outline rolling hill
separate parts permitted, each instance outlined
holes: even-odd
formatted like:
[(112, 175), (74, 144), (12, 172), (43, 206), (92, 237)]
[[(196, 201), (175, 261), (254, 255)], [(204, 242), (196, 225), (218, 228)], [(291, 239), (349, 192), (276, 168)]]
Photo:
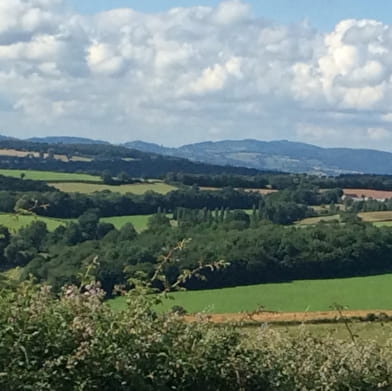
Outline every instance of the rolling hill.
[(319, 173), (331, 175), (337, 175), (346, 173), (392, 174), (392, 153), (366, 149), (336, 148), (324, 148), (304, 143), (292, 142), (284, 140), (268, 142), (248, 139), (246, 140), (229, 140), (214, 142), (205, 142), (187, 145), (176, 148), (169, 148), (154, 144), (137, 141), (126, 143), (127, 147), (142, 151), (184, 158), (205, 163), (247, 167), (260, 170), (294, 172)]
[(26, 140), (34, 143), (55, 144), (110, 144), (109, 142), (105, 141), (79, 137), (59, 136), (55, 137), (36, 137), (30, 138)]
[(8, 169), (66, 172), (79, 172), (100, 175), (107, 170), (113, 177), (123, 172), (132, 177), (137, 178), (145, 177), (150, 178), (160, 178), (172, 172), (182, 172), (198, 174), (229, 174), (254, 175), (258, 173), (257, 169), (199, 162), (179, 157), (163, 155), (129, 148), (125, 146), (106, 143), (83, 142), (75, 144), (71, 141), (78, 141), (73, 138), (66, 143), (64, 137), (50, 138), (43, 142), (42, 138), (40, 142), (33, 142), (28, 140), (12, 139), (0, 139), (0, 168)]

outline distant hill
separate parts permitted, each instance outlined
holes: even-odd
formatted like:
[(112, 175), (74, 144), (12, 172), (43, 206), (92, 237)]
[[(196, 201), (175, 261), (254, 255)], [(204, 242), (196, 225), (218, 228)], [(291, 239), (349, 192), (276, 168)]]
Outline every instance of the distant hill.
[(217, 164), (253, 168), (259, 170), (272, 170), (299, 173), (299, 172), (335, 175), (346, 173), (392, 174), (392, 153), (366, 149), (336, 148), (324, 148), (304, 143), (292, 142), (284, 140), (268, 142), (248, 139), (239, 141), (231, 140), (212, 142), (205, 142), (187, 145), (177, 148), (169, 148), (160, 146), (156, 144), (146, 143), (138, 141), (126, 143), (125, 146), (146, 152), (150, 152), (179, 157), (211, 164)]
[(14, 138), (8, 136), (0, 135), (0, 141), (5, 140), (10, 140)]
[(80, 172), (91, 173), (100, 175), (107, 170), (114, 176), (123, 172), (132, 177), (162, 178), (169, 173), (181, 172), (197, 174), (229, 174), (252, 175), (258, 174), (258, 170), (252, 168), (217, 165), (192, 161), (179, 157), (162, 155), (151, 152), (145, 152), (120, 145), (115, 145), (107, 143), (72, 143), (53, 143), (32, 141), (16, 139), (0, 139), (0, 150), (10, 152), (0, 154), (0, 168), (47, 170), (67, 172)]
[(109, 144), (109, 142), (105, 141), (86, 138), (79, 137), (57, 136), (55, 137), (35, 137), (27, 139), (26, 141), (34, 142), (34, 143), (57, 144)]

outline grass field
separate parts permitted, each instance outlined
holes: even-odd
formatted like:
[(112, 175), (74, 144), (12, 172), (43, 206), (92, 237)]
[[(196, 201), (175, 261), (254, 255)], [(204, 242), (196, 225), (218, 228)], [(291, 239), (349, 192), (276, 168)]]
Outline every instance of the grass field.
[(367, 212), (359, 213), (358, 215), (363, 221), (370, 222), (385, 222), (392, 221), (392, 211), (381, 211), (379, 212)]
[(139, 233), (147, 228), (148, 219), (152, 216), (150, 215), (134, 215), (132, 216), (119, 216), (102, 218), (100, 221), (110, 223), (114, 225), (117, 229), (119, 229), (123, 226), (128, 223), (131, 223)]
[[(174, 305), (182, 306), (190, 313), (204, 312), (215, 313), (236, 313), (246, 311), (253, 311), (262, 306), (267, 310), (289, 312), (316, 311), (327, 311), (336, 303), (346, 306), (352, 310), (381, 310), (392, 309), (392, 297), (391, 293), (392, 279), (392, 274), (387, 275), (342, 279), (298, 281), (288, 283), (266, 284), (214, 290), (177, 292), (170, 295), (175, 299), (165, 301), (160, 310), (168, 310)], [(114, 309), (122, 309), (126, 301), (120, 297), (110, 302)]]
[(127, 185), (115, 186), (101, 184), (81, 183), (65, 182), (67, 183), (55, 183), (51, 185), (64, 192), (76, 192), (88, 194), (93, 193), (99, 191), (107, 190), (123, 194), (129, 193), (138, 194), (143, 194), (149, 191), (153, 191), (158, 193), (165, 194), (171, 191), (177, 189), (174, 187), (161, 182), (155, 183), (131, 184)]
[(385, 221), (383, 222), (377, 222), (373, 223), (375, 226), (380, 227), (392, 227), (392, 221)]
[(329, 216), (321, 216), (306, 218), (297, 222), (296, 224), (301, 225), (311, 225), (316, 224), (322, 221), (326, 221), (326, 222), (340, 219), (339, 215), (331, 215)]
[(9, 228), (10, 230), (15, 232), (21, 228), (30, 224), (34, 221), (42, 221), (46, 223), (49, 231), (53, 231), (55, 229), (60, 225), (64, 225), (68, 222), (73, 220), (66, 220), (50, 218), (38, 216), (30, 215), (1, 214), (0, 215), (0, 224)]
[(91, 181), (100, 182), (101, 178), (98, 176), (94, 176), (86, 174), (68, 173), (57, 172), (49, 171), (21, 170), (4, 169), (0, 169), (0, 175), (8, 176), (18, 178), (20, 178), (22, 173), (24, 173), (26, 179), (36, 180), (50, 182), (75, 181)]
[[(35, 221), (42, 221), (46, 223), (49, 231), (52, 231), (60, 225), (65, 225), (74, 219), (61, 219), (49, 218), (40, 216), (28, 215), (0, 214), (0, 225), (3, 225), (7, 227), (12, 231), (16, 231), (23, 227), (28, 225)], [(113, 224), (118, 230), (127, 223), (132, 223), (137, 231), (140, 232), (147, 228), (148, 219), (149, 219), (151, 215), (135, 215), (131, 216), (119, 216), (102, 218), (100, 221)]]

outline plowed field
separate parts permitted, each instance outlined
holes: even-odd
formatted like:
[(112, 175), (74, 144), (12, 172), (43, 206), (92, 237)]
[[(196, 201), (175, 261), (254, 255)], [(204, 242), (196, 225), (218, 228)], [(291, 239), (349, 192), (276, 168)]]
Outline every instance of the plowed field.
[(371, 189), (349, 189), (345, 188), (347, 189), (343, 189), (345, 195), (348, 196), (353, 196), (359, 198), (363, 197), (367, 198), (380, 199), (385, 199), (392, 198), (392, 191), (373, 190)]

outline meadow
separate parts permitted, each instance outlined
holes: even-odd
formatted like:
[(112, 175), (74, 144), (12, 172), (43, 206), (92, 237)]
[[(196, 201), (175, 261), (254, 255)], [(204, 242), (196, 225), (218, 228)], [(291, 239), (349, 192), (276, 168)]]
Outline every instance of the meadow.
[(66, 182), (62, 183), (53, 183), (52, 186), (53, 186), (61, 191), (70, 193), (75, 192), (87, 194), (106, 190), (118, 193), (124, 194), (129, 193), (142, 195), (148, 191), (153, 191), (162, 194), (166, 194), (171, 191), (177, 189), (173, 186), (171, 186), (161, 182), (141, 183), (123, 185), (115, 186), (102, 184), (70, 182)]
[[(351, 310), (385, 310), (392, 309), (392, 297), (391, 293), (392, 279), (392, 274), (385, 275), (340, 279), (295, 281), (287, 283), (265, 284), (213, 290), (177, 292), (171, 294), (172, 299), (167, 299), (158, 309), (162, 311), (169, 311), (174, 305), (183, 307), (190, 313), (197, 313), (202, 312), (218, 314), (231, 313), (237, 313), (247, 311), (254, 311), (260, 308), (271, 311), (291, 312), (324, 311), (330, 310), (334, 304), (346, 306)], [(121, 297), (110, 301), (110, 305), (116, 309), (124, 308), (125, 299)]]
[(384, 221), (382, 222), (377, 222), (373, 223), (375, 226), (380, 227), (392, 227), (392, 221)]
[(385, 222), (392, 221), (392, 211), (377, 211), (375, 212), (363, 212), (358, 214), (358, 215), (363, 221), (370, 222)]
[[(60, 225), (65, 225), (72, 221), (76, 221), (76, 219), (61, 219), (51, 218), (34, 215), (5, 214), (4, 214), (0, 214), (0, 225), (7, 227), (10, 231), (14, 232), (30, 224), (35, 221), (41, 221), (47, 224), (48, 230), (51, 231), (55, 230)], [(100, 221), (113, 224), (118, 230), (127, 223), (133, 224), (136, 230), (140, 232), (146, 229), (148, 221), (151, 215), (134, 215), (130, 216), (118, 216), (101, 218)]]
[(148, 221), (151, 216), (152, 215), (133, 215), (131, 216), (118, 216), (102, 218), (101, 217), (100, 221), (113, 224), (116, 228), (117, 229), (121, 229), (125, 224), (130, 223), (133, 225), (136, 230), (136, 231), (140, 232), (146, 229)]
[(17, 178), (21, 178), (22, 173), (25, 179), (36, 180), (48, 182), (77, 181), (85, 181), (100, 182), (102, 181), (100, 177), (86, 174), (71, 173), (67, 173), (50, 171), (22, 170), (4, 169), (0, 169), (0, 175), (8, 176)]
[(312, 217), (306, 218), (297, 222), (296, 224), (301, 225), (311, 225), (316, 224), (323, 221), (325, 222), (336, 221), (336, 220), (339, 221), (340, 220), (340, 216), (336, 214), (337, 215), (332, 215), (322, 216)]
[(42, 221), (47, 224), (48, 231), (53, 231), (60, 225), (64, 225), (73, 220), (58, 219), (39, 216), (34, 215), (4, 214), (0, 214), (0, 224), (8, 228), (11, 232), (15, 232), (19, 230), (19, 229), (28, 225), (35, 221)]

